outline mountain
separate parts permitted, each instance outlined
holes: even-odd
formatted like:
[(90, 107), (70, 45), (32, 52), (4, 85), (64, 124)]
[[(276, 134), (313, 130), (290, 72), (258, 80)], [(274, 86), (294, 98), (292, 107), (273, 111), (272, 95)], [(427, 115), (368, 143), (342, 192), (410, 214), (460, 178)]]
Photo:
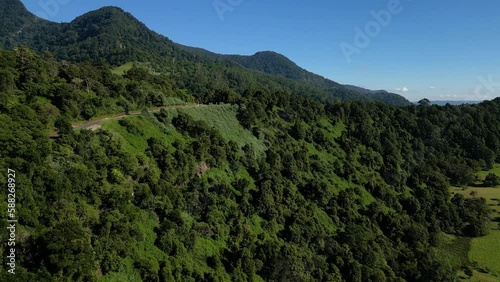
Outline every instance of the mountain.
[(390, 104), (402, 105), (406, 105), (408, 100), (402, 96), (398, 94), (389, 92), (385, 90), (372, 90), (352, 85), (342, 85), (346, 88), (366, 95), (372, 96), (375, 100), (383, 102)]
[(364, 88), (358, 86), (350, 85), (347, 84), (343, 86), (354, 91), (356, 91), (365, 94), (369, 94), (384, 93), (390, 93), (385, 90), (372, 90)]
[(430, 101), (431, 104), (436, 105), (443, 106), (448, 104), (451, 105), (456, 105), (473, 104), (477, 104), (481, 102), (476, 100), (477, 101), (470, 100), (472, 101), (463, 100), (459, 101), (461, 100), (441, 100), (437, 101)]
[[(117, 7), (105, 7), (85, 14), (68, 23), (55, 23), (41, 19), (30, 13), (19, 0), (2, 0), (1, 13), (4, 24), (0, 29), (0, 47), (9, 48), (24, 45), (40, 53), (50, 51), (59, 59), (77, 62), (89, 61), (96, 62), (104, 60), (110, 64), (117, 66), (130, 62), (150, 62), (161, 72), (176, 73), (183, 84), (188, 85), (194, 80), (198, 79), (199, 72), (214, 73), (224, 78), (228, 72), (238, 73), (238, 80), (249, 84), (248, 81), (257, 81), (270, 89), (290, 91), (324, 100), (352, 100), (375, 101), (400, 105), (411, 105), (409, 101), (399, 95), (390, 93), (372, 95), (354, 90), (301, 68), (283, 55), (271, 51), (259, 52), (251, 56), (217, 54), (203, 49), (176, 44), (166, 37), (151, 30), (129, 13)], [(206, 90), (218, 91), (221, 89), (212, 89), (208, 86)], [(245, 90), (241, 85), (237, 90)], [(179, 75), (179, 70), (185, 74)], [(194, 72), (195, 67), (198, 72)]]
[[(0, 37), (7, 39), (3, 47), (11, 47), (22, 44), (40, 52), (49, 51), (55, 54), (57, 58), (79, 62), (88, 60), (93, 61), (104, 59), (112, 64), (120, 64), (136, 60), (156, 60), (162, 56), (173, 55), (175, 46), (169, 39), (150, 30), (131, 15), (116, 7), (106, 7), (85, 14), (77, 18), (70, 23), (64, 23), (58, 24), (40, 19), (30, 14), (24, 7), (20, 8), (17, 1), (9, 1), (10, 5), (4, 6), (3, 11), (6, 15), (5, 22), (11, 22), (18, 18), (22, 19), (15, 27), (3, 28), (1, 32)], [(10, 9), (18, 12), (21, 16), (14, 13), (7, 14)]]
[(0, 19), (2, 19), (2, 23), (0, 26), (0, 46), (11, 48), (21, 44), (25, 44), (27, 42), (36, 42), (37, 33), (46, 28), (56, 28), (57, 24), (48, 21), (37, 17), (28, 11), (23, 4), (23, 3), (17, 0), (0, 0)]
[(231, 55), (227, 55), (226, 57), (240, 64), (245, 67), (265, 72), (270, 74), (281, 75), (288, 78), (299, 80), (306, 80), (310, 77), (315, 75), (301, 68), (293, 62), (283, 55), (272, 51), (264, 51), (262, 52), (258, 52), (251, 56)]
[[(500, 98), (472, 105), (438, 107), (424, 98), (419, 104), (405, 107), (356, 101), (329, 104), (318, 99), (366, 99), (389, 92), (354, 89), (310, 75), (280, 54), (269, 52), (240, 57), (221, 55), (197, 48), (183, 47), (153, 32), (119, 8), (107, 7), (85, 15), (68, 24), (55, 24), (33, 18), (13, 1), (0, 0), (5, 18), (19, 16), (18, 31), (3, 29), (3, 40), (12, 46), (26, 42), (41, 52), (51, 50), (57, 57), (24, 47), (0, 50), (0, 167), (7, 185), (0, 192), (0, 198), (8, 199), (8, 213), (2, 214), (9, 233), (8, 248), (3, 248), (2, 281), (305, 281), (458, 281), (466, 278), (472, 281), (496, 281), (500, 272), (494, 258), (500, 213), (494, 210), (498, 193), (500, 154)], [(138, 59), (116, 68), (122, 60)], [(149, 44), (137, 40), (150, 38)]]
[(326, 91), (336, 93), (341, 99), (368, 100), (373, 100), (396, 105), (407, 105), (411, 104), (407, 99), (400, 95), (394, 93), (390, 93), (384, 90), (374, 91), (351, 85), (342, 85), (334, 81), (325, 78), (317, 74), (305, 70), (283, 55), (272, 51), (266, 51), (258, 52), (251, 56), (235, 55), (225, 55), (217, 54), (200, 48), (178, 45), (187, 50), (202, 55), (211, 57), (236, 63), (246, 68), (261, 71), (269, 74), (282, 76)]
[(357, 100), (364, 100), (364, 99), (380, 101), (386, 103), (400, 105), (408, 105), (408, 100), (397, 94), (388, 92), (384, 90), (374, 91), (355, 86), (343, 85), (306, 70), (297, 65), (292, 61), (283, 55), (272, 51), (266, 51), (264, 52), (259, 52), (251, 56), (231, 55), (226, 56), (227, 58), (240, 64), (245, 67), (265, 72), (270, 74), (279, 75), (298, 81), (309, 84), (327, 91), (332, 91), (351, 90), (351, 95), (354, 95), (353, 92), (363, 94), (364, 97), (358, 95)]
[[(383, 281), (458, 281), (464, 270), (488, 272), (495, 247), (480, 254), (487, 259), (468, 261), (468, 253), (476, 250), (462, 241), (479, 240), (471, 237), (498, 238), (497, 212), (490, 215), (488, 202), (480, 197), (481, 189), (493, 192), (500, 159), (500, 98), (476, 105), (441, 107), (421, 104), (406, 107), (358, 102), (326, 104), (294, 93), (252, 90), (236, 98), (230, 93), (221, 93), (230, 103), (198, 105), (194, 103), (178, 106), (183, 101), (193, 101), (194, 96), (175, 85), (169, 74), (149, 72), (146, 68), (133, 67), (123, 75), (113, 75), (110, 64), (73, 63), (39, 55), (21, 46), (13, 50), (0, 50), (0, 171), (6, 172), (7, 187), (1, 196), (14, 195), (16, 182), (22, 204), (3, 216), (20, 222), (8, 223), (17, 245), (5, 249), (10, 262), (0, 265), (1, 272), (15, 271), (15, 279), (1, 281)], [(84, 120), (93, 120), (81, 129), (71, 128)], [(192, 81), (194, 89), (204, 87), (203, 81)], [(462, 188), (469, 184), (479, 187), (471, 192)], [(47, 137), (55, 129), (59, 136), (55, 140)], [(255, 71), (255, 78), (265, 74)]]

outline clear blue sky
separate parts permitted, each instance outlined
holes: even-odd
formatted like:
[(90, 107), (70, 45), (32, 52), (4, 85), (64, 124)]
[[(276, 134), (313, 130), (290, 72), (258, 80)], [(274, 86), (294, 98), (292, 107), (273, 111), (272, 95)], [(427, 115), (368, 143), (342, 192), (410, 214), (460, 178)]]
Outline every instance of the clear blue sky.
[[(39, 0), (33, 1), (23, 0), (28, 9), (38, 15), (57, 22), (67, 22), (84, 13), (108, 5), (118, 6), (131, 13), (152, 29), (179, 43), (204, 48), (214, 52), (250, 55), (263, 50), (272, 50), (283, 54), (304, 68), (341, 83), (358, 85), (372, 89), (384, 89), (398, 93), (414, 101), (424, 97), (434, 100), (479, 100), (493, 98), (500, 95), (500, 1), (494, 0), (355, 0), (320, 0), (308, 2), (301, 0), (209, 0), (205, 1), (185, 0)], [(367, 27), (371, 30), (370, 42), (355, 41), (356, 27), (364, 31)], [(390, 21), (374, 24), (374, 17), (371, 12), (383, 11), (391, 16)], [(345, 54), (349, 50), (354, 52), (347, 61)], [(61, 3), (54, 6), (44, 7), (44, 3)], [(221, 9), (218, 13), (215, 6)]]

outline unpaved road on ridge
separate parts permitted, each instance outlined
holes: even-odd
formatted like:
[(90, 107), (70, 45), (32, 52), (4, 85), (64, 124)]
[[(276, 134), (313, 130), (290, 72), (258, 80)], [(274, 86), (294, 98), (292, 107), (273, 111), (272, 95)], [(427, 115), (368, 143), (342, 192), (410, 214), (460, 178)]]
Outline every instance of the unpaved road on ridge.
[[(76, 125), (72, 125), (73, 130), (85, 129), (89, 129), (94, 130), (100, 128), (100, 124), (105, 121), (121, 119), (128, 116), (139, 115), (143, 110), (138, 110), (136, 111), (132, 111), (127, 114), (117, 114), (98, 118), (98, 119), (86, 122), (82, 124)], [(197, 108), (195, 107), (205, 106), (202, 104), (185, 104), (183, 105), (176, 105), (168, 106), (153, 108), (148, 109), (149, 112), (157, 112), (163, 109), (191, 108)], [(52, 138), (56, 138), (60, 136), (55, 132), (53, 132), (48, 136)]]

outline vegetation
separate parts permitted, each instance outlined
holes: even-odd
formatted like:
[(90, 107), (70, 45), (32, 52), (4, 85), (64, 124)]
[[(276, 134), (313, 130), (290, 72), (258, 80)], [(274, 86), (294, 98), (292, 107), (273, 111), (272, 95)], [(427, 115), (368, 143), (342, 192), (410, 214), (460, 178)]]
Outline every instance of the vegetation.
[[(155, 75), (137, 64), (122, 74), (114, 74), (110, 65), (85, 63), (75, 64), (56, 60), (49, 53), (41, 57), (25, 47), (1, 51), (0, 88), (2, 132), (1, 169), (13, 168), (18, 171), (19, 199), (19, 261), (16, 278), (26, 281), (110, 281), (127, 278), (136, 281), (233, 281), (237, 280), (350, 281), (448, 281), (456, 278), (460, 269), (474, 269), (473, 262), (487, 260), (475, 246), (492, 242), (488, 202), (478, 197), (449, 194), (448, 185), (466, 185), (475, 182), (474, 171), (492, 168), (499, 160), (500, 100), (459, 107), (418, 106), (402, 107), (360, 102), (322, 103), (302, 96), (269, 89), (233, 93), (217, 102), (232, 103), (153, 112), (144, 111), (141, 115), (103, 123), (101, 131), (71, 130), (71, 122), (92, 118), (99, 113), (128, 111), (164, 105), (170, 100), (205, 102), (207, 97), (180, 88), (163, 73)], [(471, 260), (462, 260), (461, 254), (446, 253), (455, 243), (441, 239), (444, 233), (463, 238), (456, 242), (471, 242)], [(47, 135), (56, 126), (61, 138), (49, 139)]]
[(175, 43), (167, 38), (152, 31), (130, 14), (117, 7), (105, 7), (81, 16), (69, 23), (55, 23), (39, 19), (26, 10), (20, 0), (0, 0), (2, 22), (8, 23), (0, 28), (0, 47), (11, 48), (26, 46), (40, 53), (50, 51), (57, 59), (79, 62), (89, 61), (95, 63), (106, 62), (116, 68), (114, 73), (121, 74), (133, 62), (155, 74), (161, 73), (167, 76), (181, 88), (200, 95), (207, 95), (208, 99), (234, 92), (241, 93), (247, 90), (262, 87), (293, 92), (323, 100), (352, 99), (370, 101), (380, 101), (393, 104), (408, 105), (409, 101), (397, 94), (368, 94), (349, 89), (335, 82), (305, 71), (283, 56), (275, 53), (262, 52), (248, 58), (215, 54), (205, 50), (183, 46)]
[[(487, 170), (483, 170), (477, 173), (476, 181), (470, 187), (460, 188), (456, 187), (451, 189), (453, 194), (459, 194), (469, 198), (483, 198), (491, 211), (490, 218), (493, 220), (485, 227), (490, 230), (486, 236), (475, 238), (456, 238), (455, 242), (462, 242), (453, 245), (454, 248), (448, 254), (455, 252), (457, 250), (461, 250), (461, 263), (468, 271), (467, 276), (464, 272), (467, 281), (496, 281), (500, 280), (500, 273), (496, 262), (499, 260), (498, 255), (500, 250), (498, 243), (500, 239), (500, 200), (500, 189), (487, 186), (495, 186), (494, 181), (488, 180), (495, 178), (499, 165), (495, 164), (492, 169)], [(448, 235), (452, 238), (456, 237)]]
[(492, 274), (500, 280), (500, 268), (497, 262), (499, 261), (500, 257), (498, 250), (499, 248), (498, 243), (500, 240), (500, 232), (497, 225), (497, 230), (491, 232), (487, 235), (483, 237), (478, 238), (474, 238), (471, 242), (471, 250), (469, 255), (469, 259), (473, 262), (477, 262), (479, 268), (483, 273), (486, 272)]
[[(11, 49), (0, 49), (0, 170), (16, 169), (17, 203), (16, 281), (440, 281), (455, 281), (460, 275), (481, 277), (476, 271), (491, 271), (489, 279), (498, 273), (492, 262), (496, 254), (486, 254), (481, 248), (494, 247), (496, 219), (490, 208), (497, 201), (485, 194), (497, 188), (475, 187), (476, 194), (455, 190), (453, 196), (448, 188), (495, 184), (495, 164), (500, 162), (500, 98), (475, 105), (441, 107), (424, 103), (402, 107), (375, 102), (339, 101), (331, 93), (347, 99), (351, 90), (333, 87), (331, 92), (315, 84), (300, 82), (300, 74), (284, 58), (270, 54), (289, 68), (267, 69), (273, 76), (256, 69), (269, 66), (269, 54), (260, 54), (252, 69), (177, 45), (154, 33), (118, 8), (103, 8), (65, 24), (38, 22), (16, 1), (0, 0), (3, 16), (20, 15), (12, 24), (0, 27), (2, 43)], [(139, 110), (142, 114), (102, 123), (101, 130), (72, 130), (72, 124), (106, 115), (129, 113)], [(196, 107), (149, 112), (147, 108), (157, 108), (181, 101), (204, 105)], [(7, 272), (7, 245), (2, 248), (2, 278), (13, 279)], [(26, 27), (20, 35), (12, 35), (11, 28)], [(60, 138), (47, 138), (55, 128)], [(0, 213), (5, 231), (6, 213)], [(8, 232), (1, 232), (1, 240), (7, 240)], [(7, 211), (7, 203), (3, 200), (0, 208)], [(17, 47), (21, 42), (34, 48)], [(1, 174), (0, 181), (6, 183), (5, 174)], [(3, 188), (0, 197), (7, 198)]]

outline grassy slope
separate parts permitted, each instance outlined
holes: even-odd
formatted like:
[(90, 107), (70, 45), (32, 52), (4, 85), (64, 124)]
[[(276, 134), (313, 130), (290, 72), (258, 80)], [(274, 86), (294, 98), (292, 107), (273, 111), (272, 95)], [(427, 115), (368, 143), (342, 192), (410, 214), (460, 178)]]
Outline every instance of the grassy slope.
[[(170, 144), (176, 140), (185, 140), (186, 137), (177, 132), (172, 125), (165, 125), (157, 121), (151, 113), (135, 116), (125, 117), (141, 131), (132, 134), (119, 124), (119, 120), (104, 121), (101, 128), (111, 132), (119, 137), (125, 150), (134, 155), (143, 155), (147, 147), (147, 139), (153, 137), (159, 138)], [(241, 146), (251, 143), (258, 152), (263, 152), (266, 146), (241, 126), (236, 118), (236, 110), (232, 106), (218, 105), (212, 105), (197, 108), (168, 110), (171, 119), (175, 116), (179, 110), (184, 112), (196, 119), (201, 119), (206, 121), (217, 129), (227, 141), (233, 140)], [(223, 240), (218, 241), (207, 238), (198, 238), (189, 259), (196, 261), (200, 268), (193, 271), (201, 273), (211, 272), (205, 262), (207, 258), (216, 254), (226, 247)], [(152, 229), (157, 225), (157, 221), (145, 217), (141, 227), (146, 235), (145, 241), (136, 247), (144, 257), (152, 256), (163, 260), (166, 255), (154, 246), (155, 235)], [(204, 175), (204, 179), (211, 178), (226, 182), (233, 178), (249, 178), (248, 172), (242, 168), (234, 176), (226, 166), (220, 168), (212, 168)], [(99, 281), (141, 281), (132, 266), (125, 263), (119, 273), (110, 273), (100, 278)], [(255, 232), (259, 233), (261, 217), (255, 216), (253, 222), (248, 222)], [(260, 277), (252, 277), (257, 281), (261, 281)], [(251, 180), (251, 187), (256, 185)]]
[(187, 108), (177, 110), (188, 114), (196, 120), (203, 120), (217, 129), (227, 141), (234, 141), (241, 147), (247, 144), (251, 144), (257, 153), (263, 153), (266, 149), (265, 145), (250, 132), (242, 127), (236, 117), (236, 107), (229, 105), (211, 105), (209, 106), (204, 106), (197, 108)]
[(440, 239), (440, 246), (438, 250), (440, 254), (444, 257), (454, 266), (459, 269), (470, 264), (468, 257), (468, 253), (470, 249), (470, 244), (471, 238), (464, 237), (460, 237), (443, 233)]
[[(171, 119), (175, 117), (180, 110), (197, 120), (204, 120), (216, 128), (227, 141), (232, 140), (240, 146), (247, 144), (252, 144), (256, 151), (262, 153), (267, 147), (249, 131), (244, 129), (239, 123), (236, 117), (236, 108), (230, 105), (212, 105), (193, 108), (167, 110)], [(171, 125), (160, 124), (151, 113), (127, 117), (136, 127), (140, 129), (138, 133), (133, 134), (129, 132), (115, 120), (104, 122), (101, 128), (111, 131), (121, 139), (125, 150), (135, 155), (143, 154), (147, 148), (147, 138), (154, 137), (159, 138), (170, 144), (176, 140), (184, 141), (187, 137), (183, 136)], [(226, 247), (223, 240), (218, 241), (206, 238), (197, 240), (191, 258), (199, 262), (200, 268), (197, 272), (204, 272), (209, 271), (208, 266), (204, 265), (206, 258)], [(221, 167), (210, 169), (203, 177), (205, 182), (209, 178), (217, 181), (229, 183), (231, 179), (244, 178), (249, 180), (251, 189), (256, 187), (245, 168), (241, 168), (237, 173), (232, 173), (226, 164)], [(376, 200), (361, 186), (346, 182), (335, 175), (327, 173), (324, 177), (325, 182), (330, 184), (331, 189), (337, 192), (352, 186), (358, 186), (361, 191), (359, 197), (366, 205)], [(344, 125), (339, 123), (335, 125), (326, 120), (320, 120), (320, 124), (323, 132), (328, 139), (337, 139), (345, 129)], [(340, 154), (328, 154), (318, 150), (313, 144), (302, 141), (310, 153), (318, 155), (321, 161), (328, 163), (337, 162), (339, 157), (343, 159), (347, 156)], [(319, 209), (313, 211), (314, 215), (312, 219), (327, 227), (328, 232), (333, 233), (337, 232), (333, 222)], [(247, 223), (249, 228), (256, 236), (262, 232), (262, 218), (255, 216)], [(115, 275), (126, 275), (130, 271), (124, 266), (123, 272)], [(152, 226), (156, 223), (152, 221), (147, 224)], [(259, 281), (259, 276), (253, 278)], [(316, 177), (319, 175), (312, 175), (309, 177)], [(154, 253), (153, 249), (148, 251)], [(469, 248), (467, 244), (466, 251)]]
[(500, 278), (490, 275), (492, 274), (482, 273), (477, 271), (473, 271), (473, 276), (468, 279), (467, 281), (472, 282), (499, 282), (500, 280)]
[(101, 124), (101, 128), (109, 131), (118, 136), (122, 141), (123, 148), (128, 152), (134, 155), (140, 155), (144, 153), (148, 146), (147, 141), (150, 137), (155, 137), (165, 141), (166, 143), (170, 144), (176, 140), (180, 140), (183, 139), (182, 135), (175, 130), (172, 126), (165, 126), (153, 119), (149, 119), (142, 115), (138, 116), (133, 116), (125, 118), (133, 122), (137, 127), (141, 129), (140, 135), (130, 133), (123, 127), (119, 124), (119, 120), (113, 120), (104, 122)]
[[(475, 270), (473, 276), (465, 281), (500, 281), (500, 233), (498, 220), (500, 219), (500, 188), (484, 187), (470, 187), (464, 188), (452, 187), (450, 192), (462, 194), (466, 197), (471, 197), (475, 194), (476, 197), (482, 197), (486, 199), (488, 204), (493, 211), (492, 217), (494, 221), (492, 223), (490, 233), (483, 237), (469, 239), (468, 247), (465, 241), (464, 243), (465, 238), (461, 239), (455, 238), (458, 244), (454, 244), (452, 248), (448, 248), (447, 253), (450, 256), (461, 257), (460, 260), (468, 259), (476, 268), (488, 271), (490, 273), (482, 273)], [(479, 179), (482, 180), (489, 173), (494, 173), (500, 176), (500, 164), (496, 164), (493, 169), (486, 171), (482, 171), (478, 173)], [(463, 250), (466, 246), (468, 251), (464, 254)], [(462, 250), (459, 252), (455, 251), (458, 249)], [(446, 236), (454, 237), (455, 236), (447, 235)]]
[[(112, 72), (113, 74), (122, 75), (123, 75), (135, 65), (142, 68), (147, 68), (145, 69), (151, 68), (151, 64), (150, 63), (138, 62), (128, 62), (118, 67), (113, 69)], [(157, 74), (153, 72), (151, 72), (154, 74)]]
[(495, 164), (493, 168), (493, 169), (486, 171), (481, 171), (477, 173), (481, 180), (483, 180), (489, 173), (493, 173), (499, 175), (500, 177), (500, 164)]
[[(236, 110), (233, 106), (227, 105), (211, 105), (209, 106), (201, 106), (196, 108), (174, 109), (167, 110), (172, 118), (177, 115), (178, 111), (182, 111), (197, 120), (203, 120), (207, 122), (218, 130), (226, 141), (234, 141), (241, 147), (247, 144), (251, 144), (254, 148), (256, 152), (261, 153), (266, 149), (265, 145), (248, 131), (242, 127), (236, 117)], [(147, 149), (147, 139), (151, 137), (159, 138), (170, 144), (175, 140), (180, 140), (184, 138), (171, 125), (166, 126), (160, 123), (153, 117), (148, 118), (142, 115), (140, 116), (133, 116), (125, 118), (132, 121), (141, 131), (141, 135), (135, 135), (128, 132), (125, 128), (120, 125), (118, 120), (114, 120), (103, 122), (101, 126), (103, 129), (108, 130), (122, 137), (124, 148), (129, 152), (135, 155), (141, 154)]]
[[(478, 262), (479, 266), (490, 272), (492, 274), (498, 277), (499, 282), (500, 280), (500, 230), (492, 230), (489, 234), (483, 237), (477, 238), (472, 239), (471, 244), (471, 248), (469, 254), (469, 259), (473, 262)], [(496, 223), (495, 226), (499, 226)]]

